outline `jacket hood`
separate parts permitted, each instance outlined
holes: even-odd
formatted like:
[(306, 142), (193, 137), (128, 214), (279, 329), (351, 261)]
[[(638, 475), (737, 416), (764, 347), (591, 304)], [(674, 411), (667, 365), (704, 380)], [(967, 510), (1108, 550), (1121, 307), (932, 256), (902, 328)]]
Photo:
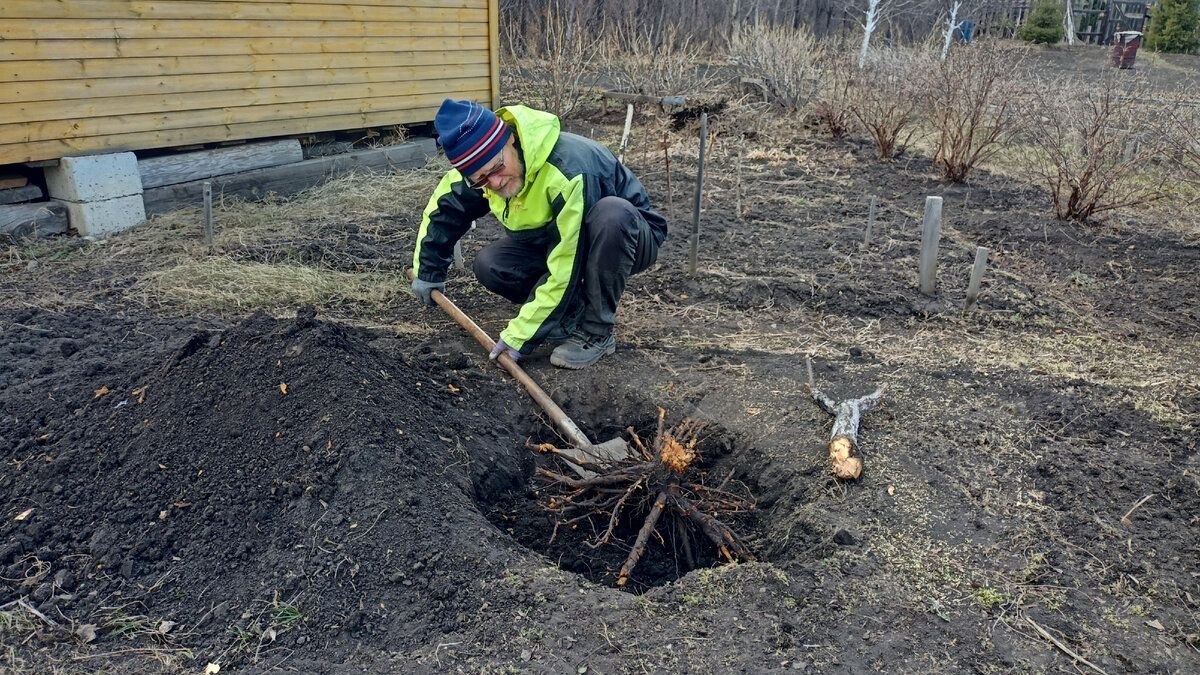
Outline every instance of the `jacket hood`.
[(545, 164), (559, 137), (560, 131), (560, 121), (558, 117), (550, 113), (529, 108), (522, 105), (514, 105), (501, 108), (495, 111), (500, 118), (515, 127), (522, 153), (522, 159), (525, 164), (526, 186), (532, 183), (532, 177), (536, 175)]

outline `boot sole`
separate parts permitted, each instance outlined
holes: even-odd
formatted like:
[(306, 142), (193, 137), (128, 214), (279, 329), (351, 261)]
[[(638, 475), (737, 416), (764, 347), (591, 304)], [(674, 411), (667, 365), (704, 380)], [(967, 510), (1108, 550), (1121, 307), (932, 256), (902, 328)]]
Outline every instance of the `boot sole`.
[(598, 352), (596, 356), (587, 362), (569, 362), (552, 353), (550, 359), (551, 364), (557, 367), (574, 370), (579, 370), (591, 366), (605, 356), (615, 354), (616, 348), (615, 343), (601, 352)]

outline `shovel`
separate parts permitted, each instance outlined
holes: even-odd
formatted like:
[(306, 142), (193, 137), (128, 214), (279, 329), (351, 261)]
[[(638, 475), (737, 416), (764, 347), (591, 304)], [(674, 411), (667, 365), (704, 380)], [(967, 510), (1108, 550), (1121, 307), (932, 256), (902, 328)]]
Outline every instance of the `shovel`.
[[(581, 478), (589, 478), (596, 475), (582, 466), (598, 461), (609, 462), (629, 457), (629, 445), (624, 439), (617, 437), (598, 444), (592, 443), (584, 433), (526, 372), (506, 353), (501, 353), (495, 361), (520, 383), (531, 397), (548, 416), (563, 436), (574, 447), (557, 450), (557, 454), (564, 456), (564, 460)], [(440, 291), (432, 290), (432, 300), (465, 330), (489, 353), (496, 343), (492, 338)], [(408, 275), (411, 281), (415, 276), (410, 268)]]

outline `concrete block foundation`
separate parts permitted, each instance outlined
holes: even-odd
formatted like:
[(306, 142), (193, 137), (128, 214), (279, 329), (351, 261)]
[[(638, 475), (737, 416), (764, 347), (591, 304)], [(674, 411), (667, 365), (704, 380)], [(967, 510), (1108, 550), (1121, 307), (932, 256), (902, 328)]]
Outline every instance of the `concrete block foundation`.
[(114, 199), (81, 203), (63, 200), (54, 200), (66, 206), (70, 224), (82, 236), (96, 238), (101, 238), (130, 228), (146, 220), (145, 208), (141, 195), (133, 195)]
[(44, 168), (50, 198), (76, 202), (89, 202), (143, 194), (143, 189), (136, 156), (132, 152), (112, 153), (112, 154), (62, 158), (57, 166)]
[(71, 227), (83, 236), (95, 238), (113, 234), (143, 222), (146, 216), (142, 195), (143, 189), (136, 156), (131, 152), (62, 158), (56, 166), (45, 167), (45, 173), (49, 197), (66, 207)]

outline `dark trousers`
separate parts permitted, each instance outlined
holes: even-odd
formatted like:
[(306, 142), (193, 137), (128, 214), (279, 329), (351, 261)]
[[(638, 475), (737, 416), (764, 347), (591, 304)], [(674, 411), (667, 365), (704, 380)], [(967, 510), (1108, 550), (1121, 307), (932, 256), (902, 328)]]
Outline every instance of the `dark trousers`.
[[(576, 326), (562, 325), (562, 334), (576, 327), (594, 335), (606, 335), (611, 332), (618, 303), (629, 277), (649, 267), (657, 259), (658, 245), (647, 223), (638, 210), (626, 199), (611, 196), (600, 199), (585, 215), (580, 240), (585, 258), (581, 284), (574, 297), (565, 299), (568, 303), (565, 323), (578, 316)], [(549, 244), (537, 242), (522, 242), (508, 235), (480, 249), (474, 261), (474, 272), (481, 283), (490, 290), (515, 303), (522, 304), (531, 299), (536, 288), (548, 274), (547, 257)]]

